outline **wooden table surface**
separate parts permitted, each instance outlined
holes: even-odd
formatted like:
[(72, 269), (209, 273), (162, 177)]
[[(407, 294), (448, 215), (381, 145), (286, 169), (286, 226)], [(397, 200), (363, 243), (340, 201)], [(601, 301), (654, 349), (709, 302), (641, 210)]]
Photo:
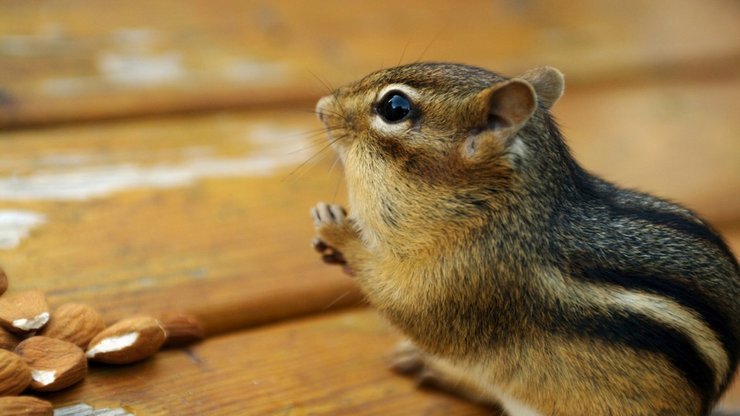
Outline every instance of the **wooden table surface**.
[[(724, 233), (735, 253), (740, 252), (740, 21), (740, 8), (734, 0), (590, 2), (469, 2), (463, 7), (440, 1), (375, 2), (371, 4), (323, 3), (320, 7), (300, 1), (84, 2), (61, 0), (44, 2), (8, 1), (0, 4), (0, 263), (9, 275), (12, 292), (34, 288), (46, 291), (52, 306), (73, 300), (94, 305), (109, 322), (132, 314), (177, 309), (193, 312), (204, 321), (210, 337), (191, 348), (164, 351), (140, 364), (123, 367), (94, 366), (83, 384), (45, 397), (61, 406), (84, 402), (97, 407), (122, 407), (139, 415), (487, 414), (491, 411), (440, 393), (416, 389), (413, 383), (386, 370), (391, 348), (402, 337), (367, 307), (352, 280), (333, 267), (322, 264), (309, 245), (313, 229), (307, 211), (316, 201), (347, 201), (340, 167), (328, 149), (311, 107), (328, 85), (338, 85), (376, 68), (419, 59), (463, 61), (512, 74), (531, 66), (552, 63), (566, 72), (566, 94), (554, 109), (576, 157), (589, 169), (612, 180), (682, 202), (702, 214)], [(727, 395), (724, 404), (740, 409), (739, 385)]]

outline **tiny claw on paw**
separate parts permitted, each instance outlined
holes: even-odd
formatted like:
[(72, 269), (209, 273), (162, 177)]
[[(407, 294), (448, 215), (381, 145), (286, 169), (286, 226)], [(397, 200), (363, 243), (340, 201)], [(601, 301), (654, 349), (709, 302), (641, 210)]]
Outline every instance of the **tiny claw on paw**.
[(346, 218), (346, 212), (342, 206), (335, 204), (328, 204), (321, 202), (311, 209), (311, 214), (316, 226), (320, 227), (324, 224), (338, 224), (344, 222)]
[(318, 252), (323, 254), (326, 251), (330, 249), (330, 245), (329, 247), (322, 239), (316, 238), (312, 241), (312, 247)]
[(344, 265), (347, 263), (342, 253), (327, 244), (319, 238), (313, 239), (312, 245), (315, 250), (322, 255), (322, 260), (329, 264), (335, 264)]
[(394, 360), (391, 364), (391, 369), (401, 374), (407, 375), (411, 375), (419, 373), (424, 367), (424, 363), (422, 359), (418, 356), (396, 356)]
[(411, 342), (407, 340), (404, 340), (397, 344), (393, 353), (394, 354), (393, 361), (390, 366), (392, 370), (405, 375), (412, 375), (420, 373), (424, 369), (425, 365), (424, 357), (420, 350)]
[(322, 260), (327, 263), (330, 264), (335, 264), (344, 265), (347, 263), (342, 254), (343, 253), (336, 251), (332, 250), (328, 253), (322, 255)]
[(345, 272), (350, 275), (354, 275), (353, 271), (347, 266), (347, 261), (341, 250), (337, 249), (337, 245), (341, 246), (341, 242), (345, 240), (350, 233), (351, 228), (345, 209), (339, 205), (320, 202), (311, 209), (311, 215), (315, 226), (319, 236), (312, 241), (312, 246), (314, 250), (321, 254), (323, 261), (328, 264), (333, 264), (342, 265)]
[(408, 340), (399, 343), (394, 350), (394, 358), (391, 364), (391, 369), (400, 374), (412, 377), (419, 387), (426, 388), (439, 388), (444, 386), (444, 375), (428, 364), (428, 358), (418, 347)]
[(426, 368), (418, 373), (415, 377), (415, 381), (419, 387), (423, 388), (427, 388), (443, 390), (446, 388), (445, 381), (443, 377), (439, 372)]

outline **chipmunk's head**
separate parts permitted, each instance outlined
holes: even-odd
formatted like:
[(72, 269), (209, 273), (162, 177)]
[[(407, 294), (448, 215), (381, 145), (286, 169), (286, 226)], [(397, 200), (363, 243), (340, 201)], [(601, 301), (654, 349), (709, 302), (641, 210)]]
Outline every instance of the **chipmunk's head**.
[(563, 76), (558, 70), (548, 67), (538, 68), (516, 78), (507, 79), (484, 69), (456, 64), (418, 63), (378, 71), (335, 91), (318, 102), (316, 112), (329, 131), (329, 137), (343, 162), (353, 208), (358, 204), (357, 198), (370, 202), (382, 197), (395, 202), (385, 210), (403, 212), (402, 201), (407, 200), (417, 205), (426, 193), (433, 193), (437, 201), (452, 193), (464, 197), (465, 190), (482, 186), (488, 189), (509, 184), (519, 168), (537, 151), (522, 132), (538, 112), (546, 112), (563, 93)]
[(395, 162), (417, 172), (444, 171), (449, 169), (452, 161), (467, 163), (472, 169), (479, 162), (494, 162), (497, 157), (504, 165), (524, 156), (527, 144), (517, 136), (539, 107), (549, 109), (563, 93), (563, 76), (556, 68), (544, 67), (529, 71), (520, 77), (507, 79), (484, 69), (462, 65), (427, 63), (418, 63), (375, 72), (356, 82), (341, 88), (318, 102), (316, 110), (320, 118), (326, 125), (343, 161), (352, 156), (354, 150), (362, 150), (356, 158), (373, 157)]

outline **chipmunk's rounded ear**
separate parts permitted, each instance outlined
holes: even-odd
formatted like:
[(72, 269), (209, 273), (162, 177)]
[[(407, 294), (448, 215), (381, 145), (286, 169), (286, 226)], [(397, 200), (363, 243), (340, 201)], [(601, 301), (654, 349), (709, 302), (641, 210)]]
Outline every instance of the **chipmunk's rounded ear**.
[(534, 88), (537, 95), (537, 99), (544, 107), (548, 109), (552, 107), (562, 95), (564, 90), (564, 76), (558, 69), (548, 66), (544, 66), (529, 70), (519, 77), (529, 82)]
[(537, 100), (534, 88), (526, 80), (514, 78), (509, 80), (494, 84), (479, 93), (475, 100), (482, 109), (482, 114), (485, 118), (485, 128), (468, 137), (464, 143), (463, 152), (464, 157), (469, 160), (485, 160), (489, 155), (504, 153), (505, 148), (513, 144), (512, 139), (531, 117), (536, 110)]
[(495, 130), (500, 129), (510, 129), (517, 130), (527, 122), (534, 112), (536, 108), (536, 98), (534, 89), (528, 82), (520, 79), (515, 78), (494, 85), (483, 91), (481, 94), (487, 108), (488, 125), (489, 129)]

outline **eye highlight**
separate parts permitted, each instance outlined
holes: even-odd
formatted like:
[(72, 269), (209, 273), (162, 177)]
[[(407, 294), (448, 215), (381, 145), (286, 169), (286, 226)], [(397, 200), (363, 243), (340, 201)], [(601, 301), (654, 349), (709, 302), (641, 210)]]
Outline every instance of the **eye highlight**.
[(387, 123), (396, 123), (404, 120), (410, 117), (414, 110), (410, 100), (403, 92), (396, 90), (392, 90), (385, 94), (376, 107), (376, 111)]

